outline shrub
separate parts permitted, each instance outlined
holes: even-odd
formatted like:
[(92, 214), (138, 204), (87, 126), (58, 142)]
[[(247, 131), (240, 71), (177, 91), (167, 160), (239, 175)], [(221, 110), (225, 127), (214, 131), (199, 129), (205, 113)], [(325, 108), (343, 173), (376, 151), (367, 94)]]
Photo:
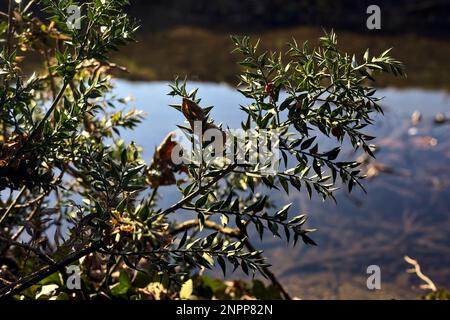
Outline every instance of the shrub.
[[(0, 30), (5, 44), (0, 55), (1, 155), (0, 163), (2, 199), (0, 218), (1, 259), (0, 298), (96, 299), (101, 298), (174, 298), (185, 295), (193, 274), (200, 269), (217, 265), (225, 271), (238, 268), (247, 274), (262, 273), (285, 298), (289, 298), (260, 252), (254, 248), (248, 236), (253, 229), (262, 238), (267, 231), (287, 242), (316, 245), (310, 234), (313, 230), (305, 227), (306, 215), (293, 213), (289, 204), (277, 209), (269, 195), (271, 189), (296, 190), (334, 199), (333, 193), (341, 183), (351, 191), (362, 178), (357, 162), (341, 159), (339, 153), (344, 142), (371, 155), (370, 136), (363, 131), (372, 121), (372, 114), (382, 112), (374, 89), (367, 85), (378, 70), (402, 75), (402, 65), (390, 57), (388, 51), (370, 58), (368, 50), (360, 60), (338, 51), (336, 35), (332, 32), (322, 37), (317, 48), (291, 43), (286, 54), (262, 52), (246, 37), (233, 37), (237, 53), (243, 56), (239, 90), (250, 102), (243, 107), (242, 129), (258, 133), (268, 129), (278, 133), (277, 146), (282, 157), (271, 174), (264, 173), (273, 163), (236, 162), (233, 155), (232, 161), (204, 160), (175, 163), (173, 155), (180, 146), (172, 133), (163, 141), (148, 165), (141, 157), (142, 149), (134, 143), (126, 144), (120, 139), (120, 130), (133, 129), (144, 118), (140, 110), (118, 111), (118, 107), (127, 101), (110, 94), (113, 89), (108, 70), (119, 67), (109, 61), (109, 54), (130, 41), (137, 27), (122, 11), (125, 0), (97, 0), (81, 3), (80, 29), (70, 26), (72, 1), (44, 0), (30, 6), (11, 6), (7, 21), (2, 22)], [(179, 127), (204, 152), (218, 145), (202, 139), (194, 127), (197, 121), (206, 129), (216, 130), (229, 142), (224, 129), (210, 117), (210, 107), (202, 106), (196, 89), (187, 93), (185, 82), (176, 80), (171, 86), (171, 95), (180, 97), (182, 104), (173, 106), (186, 117), (187, 124)], [(180, 199), (167, 208), (160, 207), (158, 189), (171, 185), (180, 190)], [(31, 56), (41, 58), (46, 70), (28, 76), (20, 67)], [(75, 279), (65, 269), (72, 264), (81, 270), (81, 288), (72, 291), (69, 283)], [(215, 286), (210, 278), (196, 279), (198, 289), (187, 290), (191, 294), (201, 295), (201, 288)], [(322, 135), (334, 141), (336, 147), (323, 151), (317, 140)], [(257, 282), (257, 297), (277, 295)], [(179, 212), (194, 213), (194, 219), (177, 222), (175, 218)], [(32, 13), (32, 9), (41, 11), (42, 20)]]

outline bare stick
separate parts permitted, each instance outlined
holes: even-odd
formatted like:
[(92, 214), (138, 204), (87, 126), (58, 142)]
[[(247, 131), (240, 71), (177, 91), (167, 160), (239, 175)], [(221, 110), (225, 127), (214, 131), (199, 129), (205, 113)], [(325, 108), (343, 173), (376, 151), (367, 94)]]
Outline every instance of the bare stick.
[(9, 0), (8, 11), (8, 20), (7, 39), (7, 52), (6, 50), (7, 56), (9, 56), (11, 52), (13, 29), (13, 8), (14, 2), (13, 0)]
[(426, 283), (426, 284), (419, 286), (423, 289), (428, 289), (434, 292), (438, 291), (436, 286), (431, 279), (422, 273), (421, 268), (418, 262), (408, 256), (404, 256), (404, 260), (415, 268), (407, 270), (407, 272), (411, 273), (415, 273), (418, 277)]
[(26, 188), (24, 185), (19, 192), (14, 200), (12, 201), (10, 205), (0, 219), (0, 225), (1, 225), (10, 213), (12, 210), (17, 204), (19, 200), (23, 194), (25, 192)]
[[(235, 229), (227, 227), (224, 227), (212, 221), (208, 220), (207, 219), (204, 223), (204, 227), (213, 230), (217, 231), (225, 235), (236, 238), (241, 238), (241, 234), (239, 230), (237, 228)], [(188, 220), (184, 222), (177, 225), (171, 233), (173, 235), (175, 235), (182, 232), (190, 229), (199, 225), (199, 223), (198, 219), (191, 219), (193, 220)]]

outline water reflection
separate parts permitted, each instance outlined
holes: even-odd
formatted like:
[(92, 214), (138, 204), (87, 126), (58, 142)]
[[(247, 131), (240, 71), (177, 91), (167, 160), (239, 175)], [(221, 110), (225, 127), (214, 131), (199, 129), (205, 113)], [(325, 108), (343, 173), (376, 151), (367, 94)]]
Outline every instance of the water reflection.
[[(439, 113), (450, 117), (450, 96), (443, 92), (434, 91), (384, 89), (378, 92), (384, 99), (385, 116), (377, 118), (376, 124), (369, 133), (378, 137), (375, 142), (377, 146), (376, 159), (368, 161), (366, 168), (369, 178), (365, 181), (368, 196), (358, 191), (349, 195), (345, 192), (337, 192), (337, 205), (314, 198), (311, 202), (305, 194), (292, 192), (288, 197), (282, 193), (272, 193), (273, 197), (282, 202), (294, 202), (294, 209), (310, 214), (310, 225), (319, 229), (314, 238), (320, 246), (288, 248), (282, 240), (270, 239), (255, 244), (264, 249), (280, 278), (293, 294), (306, 298), (413, 298), (422, 292), (410, 288), (419, 281), (405, 273), (407, 266), (403, 260), (404, 254), (418, 259), (427, 274), (441, 287), (450, 287), (450, 121), (439, 124), (435, 124), (435, 116)], [(167, 84), (158, 82), (140, 83), (116, 81), (116, 92), (120, 95), (130, 95), (136, 98), (132, 106), (148, 112), (148, 118), (136, 131), (123, 133), (126, 141), (135, 141), (144, 146), (146, 159), (150, 160), (154, 149), (168, 132), (184, 121), (181, 115), (167, 105), (179, 102), (165, 95), (168, 91)], [(203, 106), (214, 105), (213, 118), (226, 124), (231, 128), (239, 128), (241, 119), (239, 105), (245, 103), (245, 99), (226, 84), (192, 84), (199, 87)], [(375, 292), (366, 289), (366, 267), (372, 264), (380, 265), (382, 273), (382, 290)], [(172, 190), (166, 188), (162, 202), (169, 204), (175, 202), (180, 195)], [(420, 112), (420, 118), (411, 120), (411, 115), (416, 111)]]

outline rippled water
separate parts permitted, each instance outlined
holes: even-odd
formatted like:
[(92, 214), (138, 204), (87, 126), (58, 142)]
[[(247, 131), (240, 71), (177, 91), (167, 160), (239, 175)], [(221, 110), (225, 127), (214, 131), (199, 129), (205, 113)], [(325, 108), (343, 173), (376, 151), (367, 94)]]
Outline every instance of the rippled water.
[[(280, 193), (270, 192), (280, 203), (294, 202), (294, 209), (310, 214), (309, 226), (320, 229), (313, 237), (319, 243), (319, 247), (307, 247), (300, 245), (294, 248), (286, 247), (283, 241), (270, 238), (261, 243), (255, 240), (256, 245), (264, 249), (272, 264), (275, 272), (293, 294), (306, 298), (413, 298), (424, 292), (415, 288), (420, 284), (418, 280), (404, 271), (409, 267), (402, 258), (405, 254), (419, 260), (425, 273), (431, 277), (438, 286), (450, 287), (450, 123), (435, 125), (433, 119), (438, 112), (445, 113), (450, 117), (450, 96), (444, 92), (436, 91), (382, 89), (377, 93), (385, 98), (382, 103), (386, 115), (378, 118), (370, 133), (378, 137), (374, 142), (378, 146), (377, 159), (369, 163), (368, 170), (372, 177), (364, 182), (369, 194), (337, 192), (337, 204), (324, 202), (317, 198), (310, 201), (305, 194), (291, 192), (290, 197)], [(184, 121), (180, 113), (167, 105), (180, 102), (166, 95), (169, 90), (166, 83), (116, 81), (116, 93), (121, 96), (132, 95), (136, 100), (130, 105), (148, 113), (148, 119), (132, 132), (125, 132), (122, 137), (129, 142), (133, 140), (145, 148), (144, 157), (150, 161), (154, 149), (166, 135)], [(239, 128), (242, 115), (238, 105), (245, 103), (245, 99), (231, 87), (221, 84), (194, 83), (191, 87), (199, 87), (203, 105), (214, 105), (213, 118), (233, 128)], [(382, 273), (382, 290), (370, 291), (366, 288), (366, 267), (373, 264), (379, 265)], [(169, 204), (177, 201), (179, 195), (171, 190), (165, 189), (163, 202)], [(420, 111), (422, 119), (415, 129), (411, 129), (411, 114), (415, 111)]]

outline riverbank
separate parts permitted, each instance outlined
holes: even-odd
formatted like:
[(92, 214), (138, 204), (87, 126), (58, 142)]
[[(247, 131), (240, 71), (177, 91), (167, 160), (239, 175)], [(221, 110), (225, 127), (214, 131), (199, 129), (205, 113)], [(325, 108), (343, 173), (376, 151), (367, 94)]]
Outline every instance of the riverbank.
[[(143, 80), (152, 81), (156, 80), (171, 81), (177, 75), (182, 77), (186, 76), (191, 80), (199, 81), (236, 83), (239, 72), (238, 57), (232, 54), (233, 45), (227, 33), (191, 27), (179, 27), (168, 30), (155, 32), (148, 32), (137, 34), (137, 43), (130, 45), (113, 59), (128, 68), (128, 73), (120, 72), (115, 75), (130, 80)], [(343, 51), (354, 53), (361, 58), (366, 48), (370, 48), (371, 53), (376, 54), (380, 53), (387, 48), (393, 47), (392, 55), (406, 64), (407, 79), (382, 76), (375, 85), (378, 87), (392, 86), (397, 87), (408, 87), (450, 90), (450, 43), (441, 40), (414, 35), (374, 35), (370, 33), (356, 33), (337, 30), (339, 45)], [(320, 28), (312, 27), (295, 27), (250, 34), (254, 40), (261, 38), (261, 48), (273, 50), (278, 50), (284, 47), (287, 42), (294, 38), (299, 42), (308, 41), (313, 45), (317, 43), (317, 39), (323, 33)]]

